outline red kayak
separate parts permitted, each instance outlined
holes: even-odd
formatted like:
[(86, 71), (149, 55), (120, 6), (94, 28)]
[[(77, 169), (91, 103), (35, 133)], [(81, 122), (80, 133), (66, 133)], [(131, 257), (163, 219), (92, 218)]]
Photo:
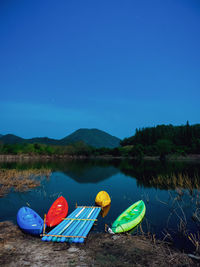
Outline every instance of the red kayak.
[(68, 204), (66, 200), (63, 196), (62, 196), (55, 200), (55, 201), (50, 208), (47, 214), (46, 218), (46, 222), (47, 226), (52, 227), (58, 224), (62, 221), (62, 219), (66, 217), (68, 212)]

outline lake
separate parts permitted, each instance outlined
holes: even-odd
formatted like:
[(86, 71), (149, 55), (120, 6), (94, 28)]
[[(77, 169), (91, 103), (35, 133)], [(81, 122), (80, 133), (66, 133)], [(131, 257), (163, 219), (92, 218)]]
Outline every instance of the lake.
[[(117, 218), (119, 214), (132, 204), (141, 199), (146, 203), (146, 215), (139, 229), (145, 232), (150, 232), (156, 235), (156, 238), (170, 240), (171, 237), (176, 247), (188, 251), (192, 249), (192, 245), (187, 236), (191, 233), (197, 233), (199, 229), (200, 215), (199, 211), (200, 201), (200, 162), (171, 162), (147, 161), (139, 162), (127, 160), (80, 160), (64, 161), (60, 160), (51, 162), (24, 162), (0, 163), (0, 168), (15, 169), (21, 170), (46, 168), (52, 171), (50, 177), (38, 177), (41, 183), (39, 187), (30, 190), (26, 192), (18, 192), (12, 191), (0, 199), (0, 221), (10, 220), (16, 223), (16, 215), (19, 208), (27, 205), (36, 211), (42, 218), (57, 197), (63, 195), (69, 203), (69, 214), (75, 209), (75, 205), (94, 205), (95, 198), (98, 192), (102, 190), (107, 191), (111, 198), (111, 205), (105, 217), (99, 216), (98, 224), (94, 227), (94, 231), (100, 232), (104, 232), (105, 224), (111, 226), (112, 222)], [(138, 228), (132, 231), (134, 234)]]

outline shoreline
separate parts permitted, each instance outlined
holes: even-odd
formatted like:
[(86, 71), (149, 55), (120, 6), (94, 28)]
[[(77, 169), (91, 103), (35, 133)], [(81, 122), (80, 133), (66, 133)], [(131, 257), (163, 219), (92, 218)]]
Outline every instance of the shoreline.
[(198, 260), (193, 260), (186, 254), (178, 251), (165, 242), (157, 240), (149, 236), (134, 236), (127, 234), (113, 235), (106, 233), (90, 233), (84, 244), (55, 243), (51, 242), (42, 242), (40, 238), (31, 236), (22, 232), (18, 227), (18, 226), (8, 221), (0, 222), (0, 265), (5, 266), (52, 266), (56, 263), (57, 266), (112, 266), (180, 266), (199, 266)]
[[(22, 154), (18, 155), (10, 154), (0, 154), (0, 162), (24, 161), (29, 161), (36, 160), (34, 161), (43, 160), (81, 160), (90, 159), (92, 160), (97, 159), (108, 160), (117, 159), (122, 160), (126, 159), (128, 160), (133, 159), (131, 160), (137, 159), (133, 157), (113, 156), (109, 155), (95, 156), (74, 155), (66, 155), (68, 154), (62, 155), (40, 155), (34, 154), (36, 155)], [(200, 161), (200, 154), (189, 154), (185, 156), (175, 155), (170, 155), (166, 156), (166, 161)], [(141, 159), (146, 160), (160, 161), (159, 156), (145, 156)]]

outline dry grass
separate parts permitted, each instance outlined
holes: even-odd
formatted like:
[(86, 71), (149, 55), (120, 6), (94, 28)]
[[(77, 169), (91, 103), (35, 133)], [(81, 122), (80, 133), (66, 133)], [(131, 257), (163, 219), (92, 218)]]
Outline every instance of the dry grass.
[(156, 240), (154, 235), (150, 237), (144, 235), (140, 236), (133, 236), (128, 234), (114, 235), (104, 234), (100, 235), (96, 234), (97, 235), (90, 235), (86, 243), (86, 247), (91, 258), (92, 258), (92, 262), (91, 266), (109, 266), (109, 267), (113, 266), (117, 267), (118, 266), (157, 266), (161, 267), (168, 266), (196, 266), (194, 262), (186, 255), (170, 248), (165, 242)]
[[(169, 222), (172, 216), (175, 215), (177, 219), (177, 233), (184, 238), (188, 238), (193, 245), (195, 250), (193, 251), (195, 255), (196, 259), (200, 260), (200, 232), (193, 233), (192, 234), (188, 228), (188, 224), (187, 220), (191, 217), (198, 227), (200, 224), (200, 178), (196, 175), (191, 179), (188, 174), (178, 173), (180, 174), (174, 174), (167, 176), (158, 176), (158, 185), (166, 185), (170, 186), (175, 189), (175, 194), (173, 194), (168, 189), (169, 197), (167, 202), (160, 201), (157, 197), (158, 201), (165, 205), (169, 207), (170, 211), (167, 221), (167, 229), (169, 229)], [(173, 243), (173, 240), (169, 232), (166, 229), (164, 234), (165, 236), (163, 240), (167, 239), (167, 240), (171, 239)], [(189, 204), (191, 209), (191, 214), (186, 216), (185, 212), (185, 208), (188, 208)]]
[(9, 192), (12, 188), (16, 191), (18, 191), (23, 192), (36, 187), (40, 185), (40, 181), (36, 178), (45, 176), (49, 177), (51, 173), (51, 169), (31, 169), (27, 170), (7, 169), (0, 169), (0, 197), (2, 197)]
[(200, 233), (198, 232), (195, 234), (190, 233), (188, 236), (188, 239), (191, 241), (195, 248), (195, 253), (196, 253), (200, 254)]
[(178, 173), (178, 174), (173, 173), (171, 174), (159, 175), (155, 177), (152, 177), (151, 181), (150, 179), (150, 183), (152, 186), (156, 186), (159, 188), (165, 188), (174, 189), (172, 188), (179, 190), (179, 191), (176, 192), (181, 195), (183, 193), (178, 189), (177, 188), (187, 189), (193, 191), (193, 189), (200, 189), (200, 179), (198, 175), (194, 175), (194, 176), (191, 180), (191, 177), (187, 174), (182, 173)]

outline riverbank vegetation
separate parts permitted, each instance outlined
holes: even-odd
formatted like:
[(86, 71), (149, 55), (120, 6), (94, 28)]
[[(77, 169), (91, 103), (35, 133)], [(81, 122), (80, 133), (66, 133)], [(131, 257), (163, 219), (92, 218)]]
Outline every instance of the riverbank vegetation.
[(159, 155), (162, 159), (168, 154), (176, 154), (180, 155), (195, 154), (200, 154), (200, 124), (192, 125), (190, 126), (188, 121), (185, 125), (181, 126), (165, 125), (159, 125), (155, 127), (144, 128), (140, 129), (136, 129), (135, 135), (129, 138), (125, 138), (121, 143), (122, 147), (132, 146), (130, 154), (137, 157), (142, 155), (157, 156)]
[(13, 187), (14, 191), (18, 191), (23, 192), (36, 187), (40, 185), (40, 181), (41, 177), (45, 177), (43, 176), (49, 177), (51, 173), (51, 169), (30, 169), (26, 170), (10, 169), (2, 169), (1, 167), (0, 172), (0, 197), (2, 197), (6, 194), (12, 189)]
[(119, 147), (113, 148), (96, 148), (88, 145), (82, 141), (77, 142), (66, 145), (52, 145), (37, 143), (31, 144), (27, 143), (5, 144), (0, 144), (0, 155), (20, 155), (24, 154), (30, 157), (36, 155), (40, 156), (44, 155), (62, 157), (66, 156), (77, 157), (83, 156), (86, 157), (103, 157), (107, 156), (116, 157), (130, 157), (140, 159), (144, 157), (160, 157), (160, 159), (165, 159), (167, 155), (186, 156), (190, 154), (200, 154), (200, 124), (192, 125), (187, 124), (182, 126), (164, 125), (159, 125), (155, 127), (136, 129), (135, 135), (129, 138), (122, 140)]

